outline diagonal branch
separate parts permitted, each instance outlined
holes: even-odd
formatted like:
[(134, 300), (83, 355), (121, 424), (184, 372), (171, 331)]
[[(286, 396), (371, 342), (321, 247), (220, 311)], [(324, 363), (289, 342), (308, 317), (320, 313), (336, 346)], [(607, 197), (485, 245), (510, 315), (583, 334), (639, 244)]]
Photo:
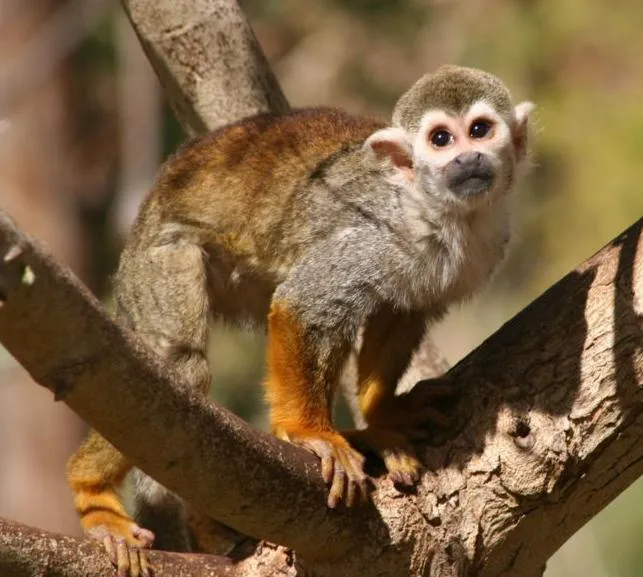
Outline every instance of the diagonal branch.
[(340, 561), (345, 575), (367, 575), (375, 558), (384, 575), (403, 569), (411, 575), (421, 575), (429, 562), (436, 565), (435, 575), (443, 575), (442, 565), (475, 566), (481, 575), (524, 575), (527, 567), (539, 567), (570, 535), (643, 472), (643, 446), (639, 443), (643, 421), (643, 338), (641, 316), (643, 297), (643, 219), (547, 292), (450, 372), (454, 380), (468, 385), (457, 412), (458, 422), (450, 439), (423, 449), (429, 471), (414, 497), (402, 499), (387, 480), (380, 482), (375, 505), (356, 511), (327, 511), (318, 465), (309, 454), (256, 431), (221, 408), (188, 390), (177, 375), (165, 374), (155, 358), (129, 333), (112, 322), (82, 284), (4, 218), (0, 222), (1, 254), (6, 254), (0, 277), (5, 302), (0, 309), (0, 339), (36, 379), (56, 394), (132, 459), (134, 463), (211, 516), (247, 534), (290, 546), (322, 572)]
[(123, 5), (156, 72), (178, 119), (189, 133), (197, 134), (244, 117), (266, 111), (281, 112), (288, 110), (289, 105), (243, 13), (236, 0), (193, 0), (188, 3), (175, 0), (123, 0)]

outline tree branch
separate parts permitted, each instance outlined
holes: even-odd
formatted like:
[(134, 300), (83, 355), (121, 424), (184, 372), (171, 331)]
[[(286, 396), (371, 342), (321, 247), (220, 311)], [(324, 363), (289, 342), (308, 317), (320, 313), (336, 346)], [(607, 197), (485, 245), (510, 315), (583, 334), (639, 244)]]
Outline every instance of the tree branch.
[[(640, 314), (643, 291), (642, 220), (547, 292), (449, 373), (455, 381), (468, 385), (456, 412), (458, 421), (449, 438), (423, 450), (429, 471), (414, 496), (403, 500), (387, 480), (381, 481), (373, 505), (357, 511), (328, 511), (316, 461), (304, 451), (260, 433), (183, 385), (178, 375), (168, 375), (135, 337), (111, 322), (85, 287), (3, 218), (0, 222), (0, 235), (9, 258), (0, 276), (5, 302), (0, 309), (0, 339), (37, 380), (61, 398), (148, 473), (211, 516), (247, 534), (293, 547), (304, 559), (313, 560), (320, 575), (342, 566), (345, 575), (368, 575), (376, 559), (382, 575), (399, 573), (401, 567), (411, 575), (421, 575), (430, 562), (437, 576), (461, 566), (458, 574), (475, 569), (482, 575), (521, 575), (534, 573), (569, 536), (643, 472), (642, 420), (643, 344)], [(150, 388), (164, 393), (150, 396)]]
[(166, 95), (183, 127), (191, 134), (197, 134), (244, 117), (266, 111), (285, 112), (290, 108), (243, 13), (236, 0), (193, 0), (188, 3), (175, 0), (122, 0), (123, 4), (145, 51), (160, 79)]
[[(0, 574), (4, 577), (101, 577), (114, 574), (114, 569), (108, 559), (102, 546), (92, 540), (75, 538), (52, 533), (0, 518)], [(258, 574), (250, 563), (244, 562), (235, 564), (224, 558), (209, 555), (181, 554), (156, 551), (150, 551), (149, 559), (154, 568), (154, 577), (244, 577)], [(271, 562), (283, 565), (284, 552), (274, 548), (260, 551), (264, 565), (269, 566)], [(265, 573), (271, 575), (276, 573)]]
[[(308, 452), (253, 429), (242, 420), (192, 390), (178, 375), (172, 373), (131, 333), (111, 320), (98, 302), (71, 272), (57, 264), (48, 251), (19, 231), (7, 216), (0, 215), (0, 238), (9, 258), (0, 269), (0, 288), (6, 299), (0, 310), (0, 340), (39, 383), (47, 387), (120, 449), (126, 447), (135, 464), (171, 489), (184, 496), (199, 509), (249, 535), (286, 543), (303, 550), (315, 550), (320, 543), (329, 545), (337, 533), (359, 529), (358, 515), (335, 515), (325, 508), (326, 497), (317, 462)], [(308, 528), (294, 527), (294, 518), (309, 519)], [(283, 492), (283, 486), (290, 486), (298, 498)], [(164, 390), (162, 395), (150, 395), (149, 390)], [(186, 449), (197, 441), (196, 452)], [(158, 446), (165, 447), (160, 460)]]

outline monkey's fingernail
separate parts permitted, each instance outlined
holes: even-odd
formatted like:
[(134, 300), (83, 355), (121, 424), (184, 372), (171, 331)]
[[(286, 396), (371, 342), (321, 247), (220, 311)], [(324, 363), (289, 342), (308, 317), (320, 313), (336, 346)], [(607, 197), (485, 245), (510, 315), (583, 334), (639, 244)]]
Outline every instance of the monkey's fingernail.
[(18, 245), (12, 245), (9, 249), (5, 255), (4, 254), (3, 261), (6, 263), (10, 262), (15, 259), (22, 255), (23, 251), (22, 247)]

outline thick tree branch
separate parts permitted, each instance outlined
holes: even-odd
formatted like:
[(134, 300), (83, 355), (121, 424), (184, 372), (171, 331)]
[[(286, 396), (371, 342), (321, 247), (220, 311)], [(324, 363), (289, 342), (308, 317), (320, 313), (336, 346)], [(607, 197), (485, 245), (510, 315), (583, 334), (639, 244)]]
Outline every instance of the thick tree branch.
[[(326, 510), (317, 463), (307, 453), (252, 430), (244, 423), (187, 389), (176, 375), (168, 375), (130, 333), (114, 325), (80, 283), (3, 219), (0, 230), (9, 257), (0, 279), (6, 301), (0, 310), (0, 339), (41, 384), (47, 386), (145, 470), (210, 515), (248, 534), (291, 546), (306, 559), (315, 559), (318, 572), (337, 570), (328, 554), (337, 554), (345, 575), (369, 575), (376, 559), (383, 576), (405, 570), (411, 575), (422, 575), (430, 562), (437, 576), (460, 567), (455, 574), (516, 575), (534, 574), (569, 536), (643, 472), (642, 417), (643, 347), (641, 308), (643, 293), (643, 220), (557, 284), (449, 373), (466, 388), (456, 412), (458, 423), (451, 438), (423, 451), (429, 470), (415, 496), (402, 499), (388, 481), (382, 481), (373, 506), (355, 512)], [(150, 399), (150, 389), (164, 392)], [(22, 254), (8, 247), (22, 245)]]
[(289, 106), (241, 9), (235, 0), (192, 0), (188, 2), (173, 0), (123, 0), (123, 4), (145, 50), (163, 85), (165, 93), (184, 128), (191, 134), (197, 134), (244, 117), (266, 111), (281, 112), (288, 110)]

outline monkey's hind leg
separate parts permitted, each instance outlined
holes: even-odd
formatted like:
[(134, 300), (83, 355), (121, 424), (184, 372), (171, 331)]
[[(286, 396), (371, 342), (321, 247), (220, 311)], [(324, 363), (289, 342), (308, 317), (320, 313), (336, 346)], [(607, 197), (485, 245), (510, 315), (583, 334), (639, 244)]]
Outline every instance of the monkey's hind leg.
[(358, 394), (360, 407), (368, 427), (364, 430), (348, 432), (346, 436), (356, 447), (373, 452), (381, 457), (392, 479), (401, 484), (410, 485), (418, 481), (422, 466), (406, 433), (429, 421), (439, 420), (440, 414), (429, 404), (431, 399), (409, 394), (396, 396), (395, 392), (398, 383), (410, 363), (413, 354), (422, 339), (426, 329), (426, 318), (420, 313), (395, 311), (389, 308), (382, 308), (368, 319), (364, 332), (363, 342), (358, 358)]
[[(206, 257), (200, 245), (186, 239), (179, 238), (169, 242), (162, 234), (158, 237), (143, 238), (139, 246), (128, 247), (123, 253), (115, 284), (117, 308), (120, 317), (164, 362), (167, 370), (179, 376), (199, 393), (207, 394), (211, 379), (206, 353), (209, 313), (209, 299), (207, 282)], [(156, 534), (155, 548), (183, 552), (191, 550), (183, 500), (141, 471), (137, 470), (134, 476), (134, 491), (135, 519), (142, 525), (152, 530)]]
[(117, 566), (119, 575), (128, 575), (132, 577), (147, 576), (151, 574), (147, 559), (142, 550), (151, 547), (155, 537), (154, 533), (139, 526), (126, 512), (116, 491), (131, 467), (126, 458), (114, 447), (95, 431), (91, 431), (87, 439), (69, 461), (67, 472), (68, 480), (74, 494), (74, 504), (86, 533), (103, 543), (113, 564)]
[(308, 334), (294, 313), (281, 304), (273, 302), (268, 323), (268, 374), (266, 384), (267, 394), (271, 407), (271, 425), (276, 436), (307, 448), (316, 454), (321, 460), (323, 478), (330, 487), (328, 499), (329, 507), (334, 508), (342, 501), (350, 507), (365, 499), (369, 489), (369, 481), (363, 470), (363, 458), (332, 425), (332, 409), (333, 397), (341, 369), (349, 351), (349, 343), (337, 334)]

